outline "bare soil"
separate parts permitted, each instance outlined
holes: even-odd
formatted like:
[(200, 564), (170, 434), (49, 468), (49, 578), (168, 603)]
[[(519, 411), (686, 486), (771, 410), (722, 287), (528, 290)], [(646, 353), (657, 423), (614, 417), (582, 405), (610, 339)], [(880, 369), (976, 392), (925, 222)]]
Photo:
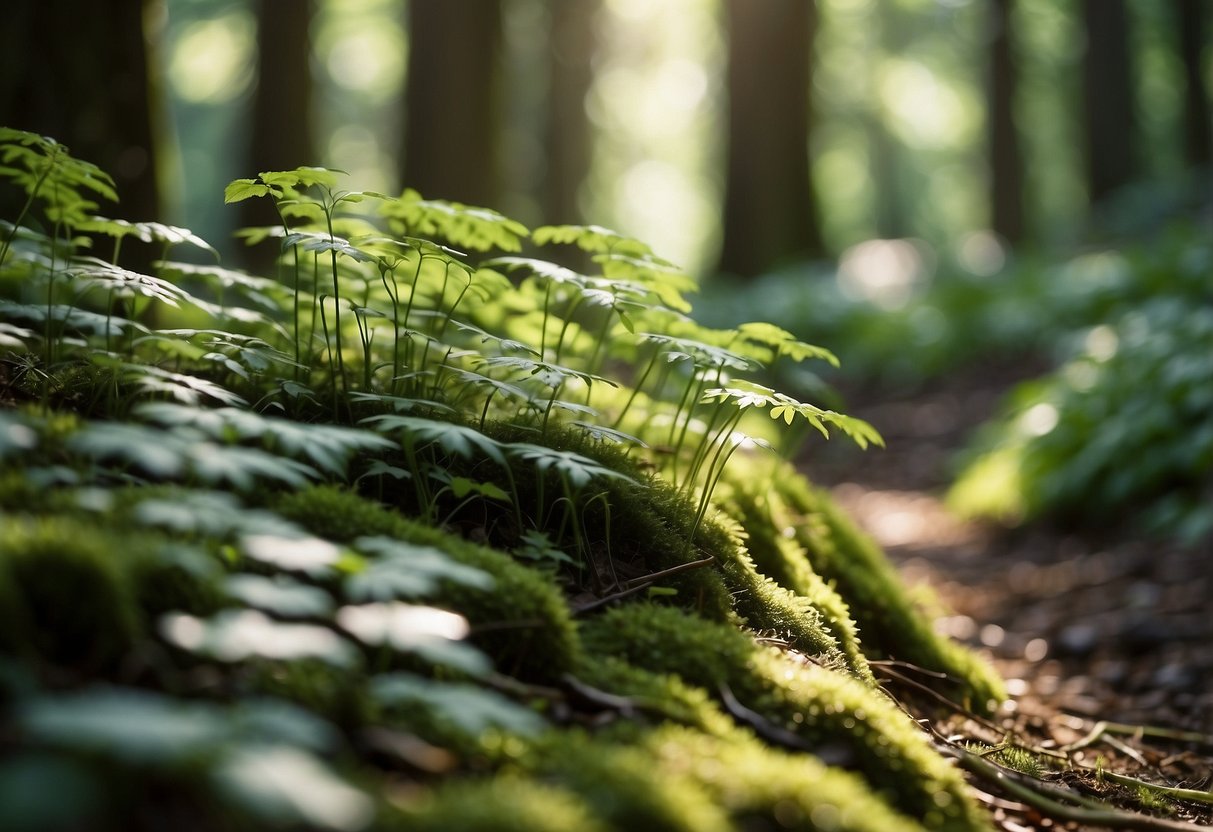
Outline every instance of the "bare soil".
[[(935, 728), (996, 744), (1006, 739), (991, 733), (1011, 732), (1013, 743), (1058, 755), (1058, 770), (1044, 779), (1141, 810), (1133, 789), (1118, 789), (1082, 767), (1098, 767), (1158, 784), (1210, 792), (1213, 777), (1213, 540), (1192, 549), (1124, 534), (1122, 518), (1109, 518), (1106, 528), (1078, 532), (1038, 526), (1009, 530), (962, 522), (940, 500), (951, 478), (954, 456), (972, 430), (992, 413), (1016, 373), (995, 370), (961, 376), (908, 394), (849, 395), (848, 411), (871, 421), (884, 435), (889, 448), (858, 452), (840, 442), (812, 448), (803, 466), (814, 481), (831, 489), (835, 497), (886, 550), (910, 586), (927, 586), (940, 605), (936, 628), (990, 655), (1006, 680), (1012, 697), (987, 725), (957, 715)], [(985, 782), (976, 784), (1005, 830), (1112, 828), (1047, 816)], [(1209, 804), (1170, 801), (1149, 813), (1173, 822), (1211, 823)], [(1150, 828), (1151, 821), (1130, 821), (1126, 828)]]

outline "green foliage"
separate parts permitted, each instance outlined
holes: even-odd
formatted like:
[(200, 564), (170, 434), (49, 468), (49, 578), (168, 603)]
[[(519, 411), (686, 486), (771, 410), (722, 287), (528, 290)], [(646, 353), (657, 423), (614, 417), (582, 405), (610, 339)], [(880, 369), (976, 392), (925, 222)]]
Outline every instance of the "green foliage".
[[(777, 520), (715, 493), (754, 448), (792, 450), (795, 424), (878, 444), (870, 425), (743, 378), (773, 365), (835, 358), (769, 323), (711, 330), (688, 317), (694, 280), (637, 242), (595, 225), (529, 229), (487, 208), (342, 189), (342, 173), (308, 166), (231, 182), (224, 200), (269, 199), (281, 226), (246, 232), (247, 242), (281, 246), (276, 279), (168, 259), (175, 245), (214, 250), (185, 228), (96, 217), (93, 197), (113, 195), (106, 177), (47, 138), (0, 131), (0, 177), (15, 182), (28, 198), (0, 250), (0, 648), (0, 730), (16, 752), (0, 768), (0, 826), (15, 826), (26, 805), (7, 799), (27, 786), (63, 794), (63, 808), (38, 807), (34, 823), (123, 828), (182, 813), (208, 828), (579, 828), (628, 825), (707, 830), (796, 825), (856, 829), (913, 828), (855, 780), (799, 753), (778, 755), (748, 733), (728, 694), (808, 742), (843, 743), (887, 800), (935, 828), (980, 828), (941, 761), (876, 691), (843, 601), (768, 526)], [(121, 244), (130, 239), (162, 247), (152, 275), (125, 269)], [(542, 258), (538, 247), (577, 245), (590, 275)], [(796, 661), (768, 653), (744, 627), (783, 642)], [(798, 562), (775, 581), (754, 566), (745, 534), (769, 569)], [(88, 254), (83, 232), (113, 240), (105, 258)], [(713, 755), (744, 769), (730, 785)], [(688, 725), (684, 736), (652, 729), (656, 723)]]
[(1114, 324), (1090, 328), (1079, 353), (1050, 376), (1021, 386), (1009, 397), (1001, 417), (988, 430), (948, 496), (955, 507), (968, 515), (991, 516), (1013, 522), (1044, 515), (1105, 528), (1109, 517), (1132, 517), (1148, 531), (1195, 543), (1213, 531), (1213, 509), (1208, 502), (1213, 475), (1213, 427), (1208, 418), (1213, 402), (1208, 380), (1213, 376), (1213, 315), (1208, 308), (1177, 298), (1160, 298), (1124, 315)]
[(727, 702), (729, 697), (775, 726), (803, 738), (811, 748), (842, 748), (877, 792), (885, 796), (895, 808), (933, 828), (969, 829), (982, 826), (980, 815), (968, 796), (958, 773), (929, 750), (924, 738), (883, 695), (844, 675), (758, 647), (745, 633), (668, 608), (637, 605), (609, 612), (587, 624), (583, 636), (590, 654), (617, 656), (648, 669), (676, 674), (689, 683), (717, 693)]
[(1001, 680), (988, 663), (951, 641), (934, 633), (925, 617), (898, 588), (898, 575), (873, 542), (824, 494), (795, 477), (776, 476), (777, 494), (801, 518), (790, 527), (814, 571), (832, 584), (847, 604), (858, 629), (864, 636), (864, 647), (873, 658), (895, 657), (948, 675), (960, 688), (959, 697), (978, 712), (987, 711), (1007, 697)]

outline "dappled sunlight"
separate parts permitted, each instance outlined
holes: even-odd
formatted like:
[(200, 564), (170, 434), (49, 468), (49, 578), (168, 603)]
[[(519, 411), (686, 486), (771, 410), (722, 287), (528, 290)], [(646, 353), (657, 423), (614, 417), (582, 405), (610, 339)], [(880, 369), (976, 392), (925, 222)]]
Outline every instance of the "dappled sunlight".
[(901, 240), (877, 240), (873, 239), (853, 246), (841, 255), (838, 271), (838, 282), (845, 294), (854, 299), (867, 301), (884, 310), (903, 309), (917, 291), (930, 279), (932, 266), (926, 246), (921, 241)]
[(239, 97), (249, 89), (255, 79), (254, 63), (256, 26), (251, 13), (237, 9), (212, 18), (200, 20), (187, 26), (169, 47), (167, 74), (174, 93), (182, 99), (192, 103), (220, 104)]

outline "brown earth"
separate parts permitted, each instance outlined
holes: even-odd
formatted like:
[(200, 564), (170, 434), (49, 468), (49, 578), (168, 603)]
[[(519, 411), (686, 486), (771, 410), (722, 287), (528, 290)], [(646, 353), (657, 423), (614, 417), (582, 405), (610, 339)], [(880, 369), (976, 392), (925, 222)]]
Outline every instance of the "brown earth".
[[(1213, 541), (1191, 548), (1109, 532), (1124, 525), (1110, 520), (1109, 529), (1071, 533), (1041, 526), (1005, 530), (959, 521), (942, 502), (955, 453), (975, 427), (992, 413), (1009, 380), (1005, 372), (960, 376), (911, 394), (849, 397), (848, 411), (872, 422), (884, 435), (888, 448), (860, 452), (839, 441), (813, 447), (803, 464), (813, 481), (830, 488), (836, 498), (886, 550), (910, 586), (926, 585), (942, 605), (936, 628), (990, 655), (1007, 681), (1012, 698), (988, 725), (957, 715), (935, 727), (997, 745), (1011, 731), (1014, 743), (1057, 755), (1059, 770), (1044, 779), (1129, 806), (1137, 802), (1129, 789), (1117, 789), (1081, 767), (1096, 766), (1157, 784), (1208, 791), (1213, 783)], [(1031, 809), (988, 782), (976, 783), (1004, 830), (1111, 828), (1088, 822), (1065, 821)], [(1212, 806), (1186, 800), (1173, 802), (1159, 817), (1208, 824), (1213, 818)], [(1102, 721), (1109, 729), (1083, 747), (1065, 750), (1092, 734)], [(1127, 828), (1150, 828), (1155, 821), (1129, 820)]]

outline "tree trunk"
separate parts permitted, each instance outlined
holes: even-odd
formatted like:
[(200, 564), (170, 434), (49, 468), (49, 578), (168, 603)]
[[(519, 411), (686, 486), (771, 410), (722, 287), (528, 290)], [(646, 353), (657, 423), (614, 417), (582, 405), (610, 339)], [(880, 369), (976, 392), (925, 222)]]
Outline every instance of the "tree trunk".
[(1129, 47), (1129, 26), (1124, 0), (1083, 0), (1083, 16), (1087, 40), (1083, 69), (1088, 196), (1091, 203), (1098, 203), (1114, 191), (1132, 181), (1136, 173), (1134, 153), (1135, 121), (1134, 115), (1131, 54)]
[(1203, 61), (1208, 27), (1207, 0), (1178, 0), (1177, 17), (1180, 56), (1186, 83), (1184, 103), (1184, 138), (1185, 160), (1188, 166), (1195, 168), (1208, 168), (1213, 160), (1213, 119), (1203, 73)]
[(586, 107), (586, 98), (593, 79), (592, 61), (596, 45), (594, 21), (602, 0), (551, 0), (548, 4), (551, 17), (549, 68), (549, 88), (546, 141), (546, 167), (542, 192), (543, 220), (548, 223), (577, 223), (583, 221), (578, 198), (580, 187), (587, 177), (591, 166), (592, 138)]
[(500, 0), (413, 0), (409, 4), (408, 32), (409, 50), (406, 89), (403, 173), (404, 184), (427, 196), (492, 207), (498, 202), (500, 190), (497, 151), (500, 117), (496, 77), (502, 40)]
[[(107, 204), (99, 206), (98, 212), (142, 221), (160, 217), (143, 22), (143, 3), (135, 0), (95, 0), (86, 4), (69, 0), (20, 0), (6, 4), (4, 25), (0, 30), (0, 119), (6, 126), (48, 135), (68, 146), (73, 156), (96, 164), (114, 177), (122, 208)], [(133, 259), (143, 253), (131, 246)]]
[(1014, 103), (1017, 85), (1017, 69), (1012, 50), (1011, 12), (1014, 0), (990, 0), (990, 69), (988, 103), (988, 125), (991, 213), (991, 229), (1011, 243), (1022, 242), (1024, 235), (1024, 216), (1022, 190), (1023, 169), (1019, 138), (1014, 119)]
[(814, 3), (803, 0), (726, 0), (728, 39), (728, 140), (724, 216), (724, 237), (719, 269), (741, 277), (752, 277), (780, 263), (823, 255), (823, 246), (810, 175), (809, 157), (811, 46), (816, 23)]
[[(868, 104), (868, 113), (865, 121), (871, 147), (871, 170), (874, 197), (873, 216), (876, 236), (885, 239), (900, 238), (909, 235), (909, 230), (902, 198), (900, 144), (887, 125), (883, 105), (874, 93)], [(876, 29), (877, 58), (898, 54), (903, 50), (906, 25), (895, 4), (887, 0), (878, 0), (873, 25)], [(871, 85), (876, 89), (875, 72), (872, 71)]]
[[(252, 103), (250, 119), (250, 142), (245, 176), (252, 176), (263, 171), (283, 170), (319, 163), (311, 122), (312, 96), (313, 87), (311, 71), (312, 43), (309, 31), (315, 7), (311, 0), (257, 0), (258, 38), (258, 80)], [(248, 226), (274, 225), (280, 221), (269, 200), (258, 199), (241, 202), (241, 224)], [(271, 268), (278, 252), (271, 245), (245, 250), (245, 265), (261, 272)]]

